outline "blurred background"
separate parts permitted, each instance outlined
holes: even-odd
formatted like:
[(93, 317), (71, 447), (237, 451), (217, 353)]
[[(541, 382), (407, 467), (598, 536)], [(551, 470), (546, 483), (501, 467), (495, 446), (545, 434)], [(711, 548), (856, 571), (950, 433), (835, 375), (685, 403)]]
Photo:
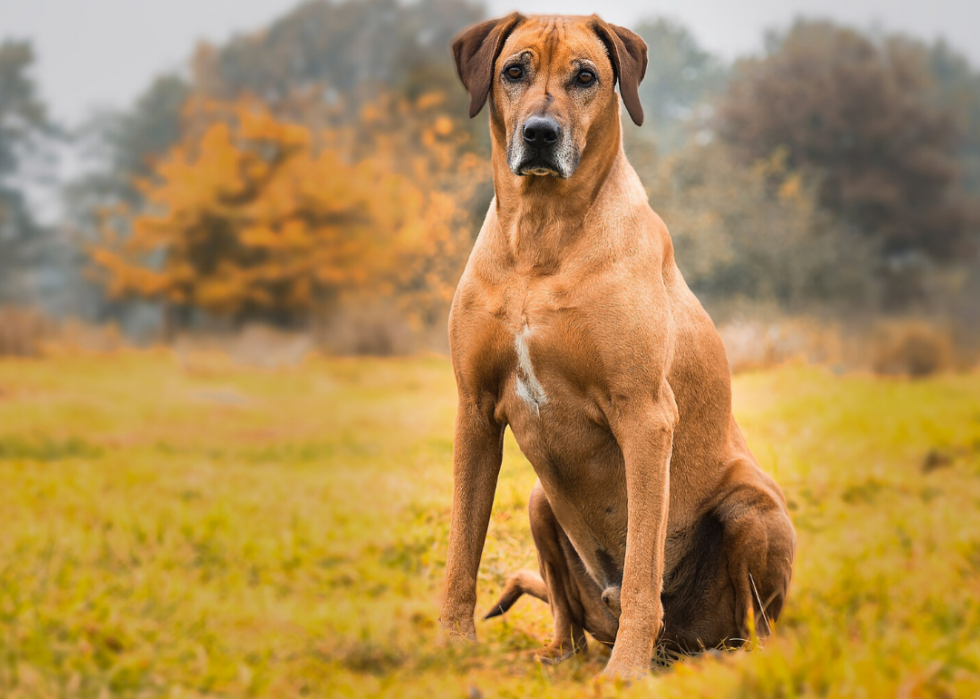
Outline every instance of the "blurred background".
[[(980, 52), (980, 4), (956, 1), (834, 0), (667, 0), (657, 3), (528, 0), (519, 10), (598, 13), (641, 34), (649, 46), (642, 129), (624, 119), (625, 148), (674, 240), (678, 265), (724, 336), (733, 372), (733, 411), (759, 463), (782, 487), (798, 537), (792, 591), (764, 653), (707, 654), (655, 670), (632, 688), (593, 684), (609, 653), (601, 647), (546, 670), (529, 656), (553, 630), (549, 606), (524, 598), (503, 618), (478, 623), (481, 644), (464, 649), (443, 645), (438, 623), (450, 518), (456, 390), (445, 337), (448, 306), (492, 194), (486, 111), (472, 121), (451, 60), (450, 38), (471, 23), (515, 9), (508, 0), (337, 0), (0, 0), (0, 695), (3, 699), (298, 698), (658, 697), (664, 699), (780, 697), (945, 699), (980, 696)], [(509, 434), (477, 586), (480, 612), (489, 609), (508, 573), (537, 566), (526, 507), (536, 476)]]
[[(445, 320), (452, 293), (492, 194), (486, 114), (469, 121), (448, 48), (452, 35), (469, 24), (513, 9), (502, 0), (485, 5), (467, 0), (296, 2), (289, 0), (130, 2), (126, 0), (5, 0), (0, 12), (0, 354), (37, 354), (52, 346), (215, 342), (274, 361), (284, 345), (290, 358), (304, 347), (342, 354), (399, 354), (446, 349)], [(528, 2), (522, 12), (593, 12), (635, 29), (649, 45), (650, 65), (640, 90), (648, 120), (641, 129), (624, 120), (627, 153), (674, 237), (679, 267), (722, 331), (735, 369), (801, 356), (841, 368), (922, 374), (976, 362), (980, 331), (980, 52), (970, 28), (980, 24), (980, 10), (966, 3), (798, 2), (626, 2), (598, 7), (579, 2)]]

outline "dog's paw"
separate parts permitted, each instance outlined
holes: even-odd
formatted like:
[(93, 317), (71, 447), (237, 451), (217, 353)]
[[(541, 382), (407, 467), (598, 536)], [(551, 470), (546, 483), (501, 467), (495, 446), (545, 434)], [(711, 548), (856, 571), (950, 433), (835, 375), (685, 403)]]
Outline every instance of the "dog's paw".
[(620, 639), (613, 651), (602, 675), (606, 679), (630, 683), (645, 677), (648, 673), (650, 665), (650, 654), (641, 644), (631, 648), (629, 644), (625, 643), (625, 639)]
[(627, 664), (615, 663), (611, 660), (604, 670), (600, 674), (597, 679), (604, 681), (622, 682), (628, 684), (644, 678), (648, 673), (648, 668), (643, 666), (638, 666)]
[(440, 618), (439, 623), (443, 633), (444, 640), (449, 643), (455, 645), (468, 645), (477, 642), (477, 637), (475, 624), (471, 618), (468, 623), (457, 621), (446, 621)]
[(587, 652), (587, 648), (584, 644), (578, 645), (569, 642), (565, 642), (560, 644), (552, 644), (548, 646), (537, 650), (533, 652), (533, 656), (541, 663), (545, 665), (554, 666), (579, 653)]

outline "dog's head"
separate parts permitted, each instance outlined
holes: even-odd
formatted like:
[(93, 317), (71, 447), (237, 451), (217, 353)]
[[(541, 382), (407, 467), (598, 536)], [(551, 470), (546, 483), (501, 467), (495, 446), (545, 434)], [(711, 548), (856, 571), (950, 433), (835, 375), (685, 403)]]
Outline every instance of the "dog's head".
[(524, 17), (515, 12), (503, 18), (482, 23), (463, 31), (453, 42), (457, 71), (470, 96), (470, 117), (476, 116), (489, 96), (493, 120), (500, 125), (506, 138), (507, 165), (518, 176), (543, 176), (572, 177), (581, 160), (593, 125), (619, 117), (614, 84), (618, 82), (624, 104), (634, 122), (639, 125), (644, 117), (637, 90), (647, 66), (647, 46), (639, 36), (624, 28), (606, 23), (598, 17)]

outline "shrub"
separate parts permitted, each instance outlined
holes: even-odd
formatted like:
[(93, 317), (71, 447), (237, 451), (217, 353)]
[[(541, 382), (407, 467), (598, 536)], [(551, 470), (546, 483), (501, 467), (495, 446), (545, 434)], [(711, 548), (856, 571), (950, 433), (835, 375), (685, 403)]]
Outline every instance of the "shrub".
[(872, 334), (871, 343), (871, 354), (872, 368), (876, 373), (894, 375), (907, 375), (913, 377), (922, 377), (953, 368), (954, 360), (953, 343), (949, 332), (921, 321), (894, 321), (879, 323)]
[(44, 315), (34, 309), (14, 307), (0, 308), (0, 356), (36, 356), (41, 353), (43, 342), (51, 336), (54, 330), (53, 325)]

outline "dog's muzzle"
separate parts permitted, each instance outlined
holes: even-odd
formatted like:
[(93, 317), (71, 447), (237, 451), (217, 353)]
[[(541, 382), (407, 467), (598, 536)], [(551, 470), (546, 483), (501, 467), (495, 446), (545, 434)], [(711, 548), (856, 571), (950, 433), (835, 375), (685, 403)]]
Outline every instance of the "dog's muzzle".
[(568, 134), (564, 132), (558, 121), (552, 117), (542, 116), (530, 116), (520, 128), (520, 138), (512, 138), (508, 161), (510, 168), (515, 175), (555, 176), (562, 178), (569, 178), (578, 165), (578, 159)]

